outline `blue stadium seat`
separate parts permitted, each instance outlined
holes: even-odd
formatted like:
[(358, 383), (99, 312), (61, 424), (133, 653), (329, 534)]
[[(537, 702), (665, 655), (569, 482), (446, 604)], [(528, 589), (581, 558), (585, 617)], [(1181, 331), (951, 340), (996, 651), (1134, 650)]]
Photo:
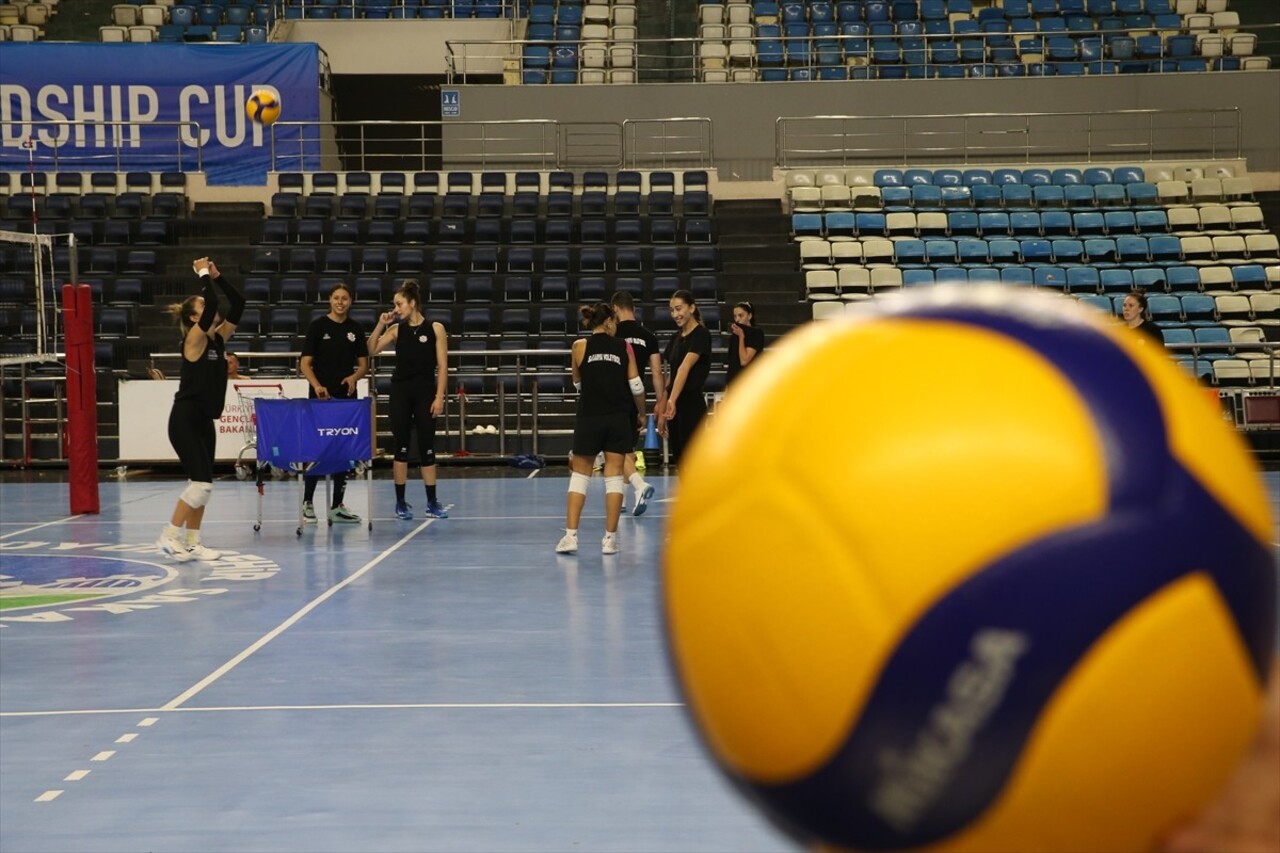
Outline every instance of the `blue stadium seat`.
[(1097, 211), (1082, 211), (1071, 215), (1071, 224), (1076, 235), (1083, 238), (1104, 236), (1109, 232), (1103, 214)]
[(1181, 302), (1177, 296), (1161, 294), (1148, 296), (1148, 310), (1153, 321), (1159, 326), (1180, 325), (1183, 321)]
[(1033, 206), (1032, 187), (1026, 184), (1004, 184), (1000, 186), (1002, 202), (1006, 208), (1029, 208)]
[(1043, 264), (1051, 264), (1053, 260), (1052, 242), (1048, 240), (1035, 238), (1019, 241), (1020, 251), (1024, 263), (1033, 266)]
[(1085, 293), (1097, 293), (1101, 288), (1101, 278), (1095, 266), (1070, 266), (1066, 272), (1066, 292), (1081, 295)]
[(1100, 279), (1102, 290), (1106, 293), (1127, 293), (1133, 289), (1134, 285), (1133, 271), (1126, 268), (1115, 267), (1101, 270)]
[(979, 232), (979, 214), (972, 211), (953, 211), (948, 214), (948, 231), (952, 237), (971, 236), (977, 236)]
[(962, 238), (957, 241), (957, 259), (960, 264), (966, 266), (984, 266), (994, 262), (989, 247), (989, 241), (975, 238)]
[[(1085, 263), (1086, 255), (1085, 242), (1077, 239), (1055, 239), (1050, 242), (1054, 264), (1066, 266)], [(1089, 254), (1088, 258), (1090, 262), (1095, 262), (1093, 256)]]
[[(1131, 210), (1116, 210), (1114, 211), (1106, 211), (1103, 215), (1105, 229), (1108, 234), (1115, 236), (1135, 233), (1142, 230), (1139, 221), (1139, 217)], [(1162, 230), (1157, 227), (1150, 230)], [(1167, 217), (1165, 220), (1167, 228)], [(1163, 211), (1159, 212), (1163, 215)]]
[(1067, 280), (1067, 273), (1064, 268), (1052, 265), (1039, 266), (1033, 270), (1033, 279), (1036, 286), (1054, 290), (1065, 291)]
[(1023, 267), (1006, 267), (1000, 270), (1000, 279), (1003, 284), (1029, 287), (1034, 285), (1033, 270)]
[(1006, 237), (1012, 235), (1010, 214), (1002, 211), (985, 211), (978, 214), (979, 228), (982, 236), (989, 238)]

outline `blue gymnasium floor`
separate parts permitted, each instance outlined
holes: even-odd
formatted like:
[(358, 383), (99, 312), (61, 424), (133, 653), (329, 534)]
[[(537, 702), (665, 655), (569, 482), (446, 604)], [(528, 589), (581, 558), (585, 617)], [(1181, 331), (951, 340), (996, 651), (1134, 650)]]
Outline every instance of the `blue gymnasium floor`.
[[(563, 520), (564, 472), (455, 478), (446, 468), (440, 490), (454, 517), (434, 522), (392, 520), (390, 482), (375, 481), (376, 527), (314, 528), (295, 538), (296, 483), (268, 483), (263, 531), (253, 533), (256, 505), (252, 483), (218, 482), (205, 526), (208, 543), (240, 552), (219, 564), (167, 564), (151, 546), (181, 487), (173, 481), (103, 482), (101, 516), (68, 517), (65, 483), (0, 483), (0, 586), (22, 579), (56, 594), (101, 596), (2, 612), (0, 626), (0, 850), (9, 853), (44, 851), (777, 851), (798, 849), (731, 790), (706, 759), (684, 716), (664, 656), (657, 599), (659, 546), (673, 478), (654, 477), (659, 500), (642, 519), (623, 518), (620, 555), (605, 560), (598, 552), (602, 489), (594, 481), (577, 558), (553, 554)], [(351, 485), (347, 503), (363, 514), (365, 485)], [(1280, 473), (1267, 473), (1269, 491), (1280, 498)], [(410, 499), (422, 506), (421, 486), (410, 484)]]
[[(439, 493), (454, 517), (432, 522), (393, 520), (391, 483), (374, 481), (376, 528), (318, 526), (295, 538), (296, 483), (268, 482), (262, 533), (251, 530), (257, 511), (253, 484), (217, 482), (204, 527), (207, 543), (241, 553), (218, 564), (169, 563), (151, 546), (181, 487), (174, 481), (103, 482), (100, 516), (69, 517), (66, 484), (0, 483), (0, 585), (64, 583), (41, 593), (109, 595), (3, 612), (0, 640), (0, 851), (39, 851), (775, 851), (796, 849), (727, 785), (705, 757), (687, 721), (664, 657), (658, 606), (658, 555), (667, 503), (654, 503), (645, 517), (622, 519), (619, 556), (601, 556), (603, 486), (593, 481), (576, 559), (552, 552), (561, 533), (566, 478), (553, 472), (456, 479), (445, 468)], [(364, 515), (364, 482), (349, 486), (347, 504)], [(654, 477), (660, 502), (675, 478)], [(423, 507), (421, 485), (410, 482), (410, 501)]]

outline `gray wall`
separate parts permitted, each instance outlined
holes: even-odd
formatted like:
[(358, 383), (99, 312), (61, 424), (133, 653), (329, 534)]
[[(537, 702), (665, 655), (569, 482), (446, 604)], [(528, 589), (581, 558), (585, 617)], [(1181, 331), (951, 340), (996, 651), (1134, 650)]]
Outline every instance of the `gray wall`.
[[(499, 42), (513, 38), (512, 22), (505, 19), (429, 20), (365, 20), (357, 21), (306, 19), (288, 21), (277, 37), (285, 42), (316, 42), (327, 54), (332, 72), (336, 74), (409, 74), (442, 75), (446, 73), (447, 42), (454, 42), (458, 52), (467, 54), (470, 62), (457, 70), (477, 74), (501, 74), (507, 46), (490, 44), (465, 47), (468, 42)], [(517, 31), (522, 32), (524, 21), (516, 21)]]
[(775, 160), (775, 123), (779, 116), (855, 115), (886, 116), (973, 113), (1073, 112), (1078, 111), (1105, 113), (1116, 110), (1239, 107), (1242, 118), (1242, 147), (1250, 172), (1280, 172), (1280, 70), (1252, 72), (1113, 76), (1102, 78), (1075, 78), (773, 83), (564, 86), (460, 86), (462, 119), (470, 121), (547, 118), (568, 122), (618, 122), (633, 118), (702, 117), (712, 118), (714, 138), (713, 158), (723, 180), (769, 180)]

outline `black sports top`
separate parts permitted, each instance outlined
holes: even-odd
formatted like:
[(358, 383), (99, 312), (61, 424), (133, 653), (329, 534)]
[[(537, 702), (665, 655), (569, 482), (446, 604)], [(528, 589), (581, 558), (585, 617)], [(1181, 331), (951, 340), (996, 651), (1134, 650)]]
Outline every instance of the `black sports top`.
[(404, 382), (409, 381), (434, 382), (437, 365), (436, 346), (436, 337), (431, 320), (424, 318), (420, 324), (412, 326), (407, 319), (399, 321), (395, 350), (396, 361), (392, 376), (392, 382)]
[(579, 371), (581, 383), (577, 406), (577, 415), (597, 415), (634, 412), (634, 404), (628, 381), (628, 355), (629, 345), (625, 341), (601, 332), (588, 335)]
[(220, 335), (205, 336), (206, 345), (199, 359), (193, 362), (183, 358), (181, 363), (179, 387), (174, 401), (191, 402), (198, 406), (201, 414), (213, 420), (221, 417), (225, 403), (227, 380), (227, 367), (225, 355), (225, 344)]

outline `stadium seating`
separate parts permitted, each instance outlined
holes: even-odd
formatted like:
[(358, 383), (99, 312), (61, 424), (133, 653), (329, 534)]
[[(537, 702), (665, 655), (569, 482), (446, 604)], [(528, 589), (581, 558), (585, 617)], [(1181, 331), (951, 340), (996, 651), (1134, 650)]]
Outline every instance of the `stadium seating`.
[[(1263, 221), (1248, 178), (1210, 179), (1191, 175), (1185, 181), (1165, 175), (1154, 185), (1137, 167), (1081, 170), (1005, 169), (967, 173), (946, 169), (814, 171), (788, 174), (786, 181), (791, 206), (790, 231), (815, 318), (838, 313), (825, 303), (860, 301), (884, 287), (990, 282), (1050, 289), (1117, 315), (1124, 296), (1136, 287), (1147, 291), (1152, 319), (1166, 332), (1169, 345), (1221, 345), (1231, 329), (1280, 328), (1280, 244)], [(838, 205), (829, 211), (808, 189), (825, 180), (852, 185), (868, 180), (889, 193), (877, 200), (867, 195), (851, 212)], [(981, 206), (972, 194), (955, 209), (937, 211), (940, 195), (923, 190), (962, 186), (968, 179), (971, 188), (999, 185), (998, 206)], [(1214, 379), (1207, 357), (1189, 353), (1186, 366), (1204, 378)], [(1229, 376), (1245, 384), (1271, 380), (1247, 369)], [(1092, 192), (1066, 192), (1083, 187)]]

